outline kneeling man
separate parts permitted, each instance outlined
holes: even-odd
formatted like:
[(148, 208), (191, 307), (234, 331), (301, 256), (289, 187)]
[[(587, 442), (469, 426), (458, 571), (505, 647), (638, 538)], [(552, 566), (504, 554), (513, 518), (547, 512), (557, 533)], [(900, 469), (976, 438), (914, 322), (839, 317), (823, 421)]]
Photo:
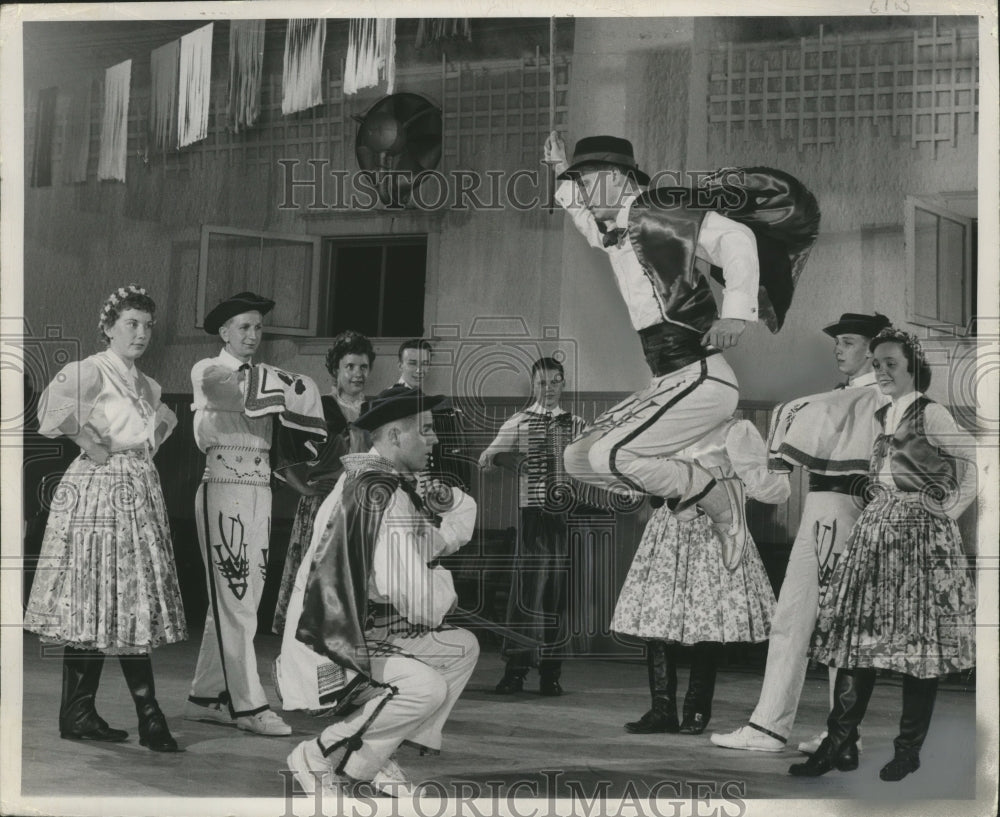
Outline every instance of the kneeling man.
[(317, 737), (299, 744), (288, 757), (288, 765), (305, 792), (353, 790), (362, 782), (390, 795), (406, 791), (407, 781), (390, 756), (404, 740), (430, 754), (440, 752), (442, 727), (470, 677), (479, 655), (478, 643), (472, 633), (442, 623), (457, 601), (450, 571), (429, 563), (466, 545), (475, 529), (476, 504), (465, 492), (435, 483), (421, 496), (414, 477), (425, 468), (435, 439), (431, 410), (445, 398), (395, 386), (374, 399), (354, 424), (372, 433), (373, 447), (369, 453), (342, 456), (345, 472), (318, 511), (312, 540), (296, 577), (275, 674), (285, 709), (331, 710), (339, 716)]

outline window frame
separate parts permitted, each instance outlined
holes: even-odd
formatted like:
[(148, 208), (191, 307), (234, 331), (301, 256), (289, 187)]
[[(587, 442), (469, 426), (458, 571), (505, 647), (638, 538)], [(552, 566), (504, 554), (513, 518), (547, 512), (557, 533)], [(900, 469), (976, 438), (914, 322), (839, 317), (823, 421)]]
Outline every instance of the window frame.
[(380, 272), (378, 314), (378, 331), (368, 336), (373, 340), (396, 340), (419, 336), (424, 333), (385, 334), (384, 319), (385, 298), (386, 256), (385, 250), (388, 245), (422, 244), (424, 252), (424, 282), (420, 318), (424, 331), (427, 327), (427, 297), (431, 274), (431, 234), (426, 232), (348, 235), (328, 235), (321, 237), (324, 243), (323, 258), (325, 267), (323, 301), (324, 318), (323, 322), (324, 337), (333, 337), (337, 334), (330, 325), (332, 314), (330, 306), (336, 295), (336, 251), (338, 247), (379, 247), (383, 249)]
[[(965, 331), (973, 324), (975, 304), (973, 296), (977, 288), (977, 283), (974, 279), (977, 273), (973, 256), (977, 218), (956, 210), (947, 197), (906, 196), (904, 207), (904, 239), (906, 258), (907, 288), (906, 313), (908, 322), (920, 326), (932, 327), (955, 326)], [(915, 230), (916, 210), (922, 210), (936, 216), (962, 225), (965, 232), (961, 281), (961, 308), (964, 324), (956, 324), (938, 315), (923, 315), (917, 308), (917, 274)], [(936, 265), (936, 281), (940, 281), (941, 269)]]
[[(307, 273), (309, 293), (305, 327), (268, 324), (265, 316), (264, 332), (273, 335), (313, 338), (317, 336), (319, 308), (319, 289), (321, 278), (322, 248), (323, 236), (298, 233), (285, 233), (255, 230), (218, 225), (202, 224), (199, 256), (195, 324), (196, 328), (203, 328), (207, 307), (206, 300), (210, 271), (208, 267), (209, 246), (212, 235), (238, 236), (259, 239), (261, 251), (266, 240), (275, 240), (312, 246), (310, 268)], [(265, 295), (261, 290), (261, 269), (258, 263), (256, 279), (252, 281), (249, 273), (245, 281), (246, 289)]]

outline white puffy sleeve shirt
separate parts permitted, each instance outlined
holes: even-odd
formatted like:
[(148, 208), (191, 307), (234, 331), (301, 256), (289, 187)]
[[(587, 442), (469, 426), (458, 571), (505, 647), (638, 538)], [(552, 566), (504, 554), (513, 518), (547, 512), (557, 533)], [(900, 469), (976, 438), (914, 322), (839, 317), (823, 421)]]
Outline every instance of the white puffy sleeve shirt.
[(38, 414), (40, 434), (50, 437), (65, 435), (73, 438), (82, 433), (88, 434), (112, 453), (141, 447), (147, 443), (154, 453), (176, 426), (177, 420), (172, 410), (161, 402), (161, 388), (156, 381), (140, 373), (136, 367), (129, 367), (113, 352), (108, 350), (65, 366), (41, 395)]

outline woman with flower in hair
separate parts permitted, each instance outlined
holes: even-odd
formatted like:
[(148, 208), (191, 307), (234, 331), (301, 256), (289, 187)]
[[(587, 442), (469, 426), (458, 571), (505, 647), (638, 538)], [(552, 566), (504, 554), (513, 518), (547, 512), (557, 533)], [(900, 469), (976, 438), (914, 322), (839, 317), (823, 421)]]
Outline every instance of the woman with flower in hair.
[(368, 337), (350, 329), (336, 336), (326, 356), (326, 367), (334, 381), (332, 393), (321, 397), (327, 429), (327, 441), (317, 462), (307, 466), (294, 466), (277, 473), (301, 495), (292, 526), (272, 628), (277, 635), (283, 634), (288, 604), (299, 565), (312, 537), (313, 523), (320, 505), (332, 489), (343, 470), (339, 457), (347, 453), (367, 453), (370, 443), (366, 433), (349, 425), (359, 416), (364, 398), (364, 389), (375, 358), (374, 348)]
[(902, 673), (902, 713), (893, 758), (879, 771), (882, 781), (898, 781), (919, 768), (919, 752), (928, 733), (939, 677), (974, 667), (976, 594), (973, 571), (964, 555), (956, 520), (976, 497), (975, 441), (956, 425), (946, 408), (922, 395), (930, 382), (930, 369), (918, 340), (907, 332), (886, 328), (873, 339), (869, 346), (879, 387), (892, 401), (875, 413), (883, 432), (876, 439), (870, 464), (871, 500), (856, 523), (845, 551), (822, 598), (811, 650), (812, 658), (837, 668), (833, 706), (827, 721), (827, 736), (809, 760), (789, 768), (793, 776), (820, 776), (835, 767), (846, 772), (858, 765), (842, 763), (842, 750), (855, 740), (872, 693), (878, 668)]
[(117, 655), (138, 715), (140, 744), (156, 752), (179, 751), (156, 700), (150, 649), (186, 639), (187, 633), (164, 500), (152, 456), (177, 424), (175, 414), (160, 401), (161, 386), (138, 370), (136, 362), (150, 344), (156, 306), (144, 289), (132, 284), (119, 289), (106, 300), (99, 319), (100, 337), (107, 349), (63, 368), (42, 395), (39, 407), (39, 432), (47, 437), (67, 436), (82, 450), (61, 479), (53, 500), (24, 622), (25, 629), (37, 633), (44, 643), (64, 645), (62, 696), (59, 719), (60, 736), (65, 739), (119, 742), (129, 737), (127, 731), (111, 728), (96, 712), (95, 698), (106, 655)]

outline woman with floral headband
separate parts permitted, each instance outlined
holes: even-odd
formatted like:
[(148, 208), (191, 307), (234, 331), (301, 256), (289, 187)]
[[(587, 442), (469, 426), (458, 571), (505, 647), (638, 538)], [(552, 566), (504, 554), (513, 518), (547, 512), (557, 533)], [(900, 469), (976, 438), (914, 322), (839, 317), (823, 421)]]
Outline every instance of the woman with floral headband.
[(893, 758), (879, 771), (882, 781), (898, 781), (919, 768), (919, 753), (928, 732), (940, 676), (974, 667), (976, 594), (973, 571), (964, 555), (956, 520), (976, 497), (975, 441), (957, 426), (946, 408), (921, 394), (929, 386), (931, 373), (918, 340), (906, 332), (886, 328), (871, 341), (872, 364), (881, 390), (892, 399), (875, 413), (883, 431), (875, 442), (870, 468), (872, 498), (855, 525), (845, 551), (822, 598), (810, 656), (838, 670), (826, 737), (808, 761), (790, 767), (792, 776), (819, 776), (834, 768), (847, 771), (857, 767), (842, 762), (842, 748), (857, 740), (857, 731), (872, 693), (878, 668), (902, 673), (902, 712)]
[(134, 365), (150, 343), (156, 306), (144, 289), (132, 284), (117, 290), (106, 301), (99, 318), (99, 334), (107, 349), (63, 368), (42, 395), (39, 408), (40, 433), (49, 437), (68, 436), (82, 451), (67, 470), (55, 492), (25, 618), (24, 628), (38, 634), (44, 643), (64, 645), (62, 697), (59, 720), (61, 738), (119, 743), (129, 737), (126, 731), (112, 728), (96, 713), (95, 698), (106, 655), (117, 655), (138, 715), (140, 744), (160, 753), (179, 751), (156, 700), (150, 648), (186, 639), (187, 633), (162, 490), (152, 457), (176, 425), (176, 415), (160, 401), (161, 388)]

